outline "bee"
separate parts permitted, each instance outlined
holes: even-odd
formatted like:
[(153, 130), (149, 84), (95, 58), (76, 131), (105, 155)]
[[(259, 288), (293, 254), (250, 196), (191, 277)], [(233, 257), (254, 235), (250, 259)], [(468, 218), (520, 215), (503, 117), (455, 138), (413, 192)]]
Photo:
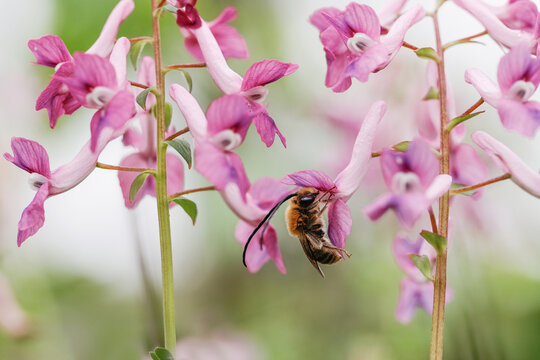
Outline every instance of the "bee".
[[(286, 210), (285, 214), (288, 231), (291, 236), (298, 238), (306, 256), (311, 263), (323, 278), (325, 277), (323, 272), (320, 268), (319, 263), (324, 264), (333, 264), (341, 260), (343, 253), (349, 257), (351, 255), (343, 249), (335, 246), (328, 240), (325, 231), (325, 225), (323, 215), (329, 203), (332, 199), (333, 194), (328, 191), (321, 194), (317, 189), (310, 187), (303, 187), (295, 193), (290, 194), (276, 204), (257, 226), (249, 237), (245, 245), (243, 253), (243, 259), (244, 265), (246, 265), (245, 258), (248, 245), (260, 228), (264, 226), (262, 233), (264, 234), (271, 218), (283, 203), (292, 198), (292, 199)], [(262, 246), (262, 235), (261, 237), (261, 248)]]

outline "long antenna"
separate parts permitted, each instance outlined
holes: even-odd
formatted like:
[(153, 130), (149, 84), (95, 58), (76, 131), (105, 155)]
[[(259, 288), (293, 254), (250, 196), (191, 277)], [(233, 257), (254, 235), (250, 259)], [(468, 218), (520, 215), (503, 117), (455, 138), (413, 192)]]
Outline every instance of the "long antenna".
[(286, 201), (295, 196), (297, 196), (297, 193), (293, 193), (288, 195), (277, 203), (256, 227), (249, 237), (244, 247), (243, 252), (243, 263), (245, 267), (247, 267), (246, 260), (246, 254), (248, 246), (254, 236), (264, 223), (265, 224), (268, 220), (269, 222), (271, 218), (275, 213), (280, 206)]

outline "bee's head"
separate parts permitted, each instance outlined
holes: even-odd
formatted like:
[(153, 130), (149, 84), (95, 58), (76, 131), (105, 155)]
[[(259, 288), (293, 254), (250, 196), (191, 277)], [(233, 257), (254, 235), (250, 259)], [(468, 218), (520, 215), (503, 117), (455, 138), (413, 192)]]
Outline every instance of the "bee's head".
[(311, 206), (319, 194), (319, 192), (317, 189), (310, 187), (300, 189), (297, 193), (296, 196), (293, 200), (293, 202), (296, 202), (300, 207), (307, 208)]

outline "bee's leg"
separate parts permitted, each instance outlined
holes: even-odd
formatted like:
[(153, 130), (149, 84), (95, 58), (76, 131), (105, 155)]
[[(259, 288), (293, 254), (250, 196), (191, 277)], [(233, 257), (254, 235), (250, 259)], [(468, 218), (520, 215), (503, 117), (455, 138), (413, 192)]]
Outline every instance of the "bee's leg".
[(350, 258), (351, 254), (346, 251), (345, 249), (337, 247), (333, 245), (326, 241), (321, 245), (326, 248), (340, 251), (344, 253)]
[[(328, 199), (326, 199), (324, 207), (318, 212), (318, 216), (322, 216), (327, 208), (328, 206), (328, 205), (333, 197), (334, 194), (330, 193), (328, 193)], [(322, 196), (320, 201), (323, 201)], [(326, 194), (322, 195), (325, 196)]]

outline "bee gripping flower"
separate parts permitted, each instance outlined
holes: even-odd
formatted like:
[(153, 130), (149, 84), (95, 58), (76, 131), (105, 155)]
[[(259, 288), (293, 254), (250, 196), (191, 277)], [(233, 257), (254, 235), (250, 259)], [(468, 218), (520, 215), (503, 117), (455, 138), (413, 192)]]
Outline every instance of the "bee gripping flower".
[(349, 209), (346, 202), (358, 188), (367, 170), (371, 157), (372, 146), (377, 128), (386, 110), (386, 103), (379, 101), (372, 105), (367, 114), (358, 133), (348, 165), (339, 173), (334, 181), (324, 174), (314, 170), (301, 171), (288, 175), (284, 180), (285, 183), (301, 187), (313, 187), (322, 192), (327, 192), (331, 195), (328, 210), (328, 234), (331, 242), (336, 246), (342, 248), (344, 247), (346, 237), (350, 234), (352, 227), (352, 221)]

